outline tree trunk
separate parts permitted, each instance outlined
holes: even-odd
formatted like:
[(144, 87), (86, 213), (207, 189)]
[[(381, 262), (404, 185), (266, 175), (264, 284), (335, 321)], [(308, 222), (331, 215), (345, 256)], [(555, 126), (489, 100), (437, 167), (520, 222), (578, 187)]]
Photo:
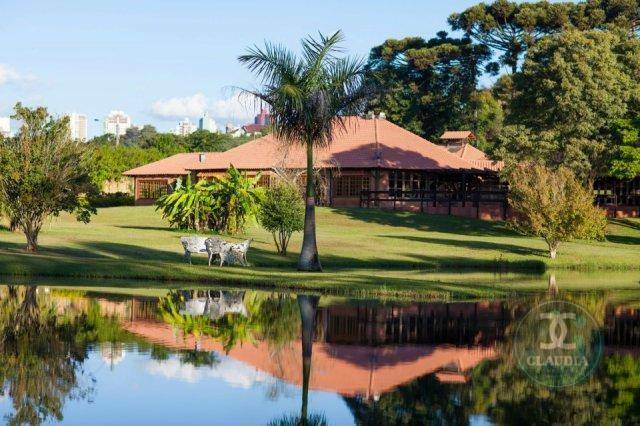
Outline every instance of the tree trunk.
[(32, 223), (28, 223), (22, 227), (27, 241), (26, 251), (31, 252), (38, 252), (38, 235), (40, 230), (40, 226), (31, 224)]
[(556, 259), (557, 254), (558, 242), (548, 242), (549, 250), (549, 254), (551, 259)]
[(305, 218), (302, 248), (298, 263), (298, 270), (303, 271), (321, 271), (322, 269), (319, 258), (316, 241), (315, 204), (315, 194), (313, 170), (313, 144), (308, 142), (306, 147), (307, 149), (307, 169)]
[(300, 424), (307, 425), (308, 409), (308, 396), (313, 342), (315, 327), (316, 312), (319, 301), (319, 296), (298, 295), (297, 300), (299, 307), (301, 319), (302, 339), (302, 363), (303, 369), (302, 374), (303, 378), (302, 385), (302, 399), (300, 420)]
[(35, 331), (39, 325), (40, 311), (37, 302), (37, 286), (26, 286), (25, 291), (24, 298), (16, 314), (16, 332), (24, 332)]

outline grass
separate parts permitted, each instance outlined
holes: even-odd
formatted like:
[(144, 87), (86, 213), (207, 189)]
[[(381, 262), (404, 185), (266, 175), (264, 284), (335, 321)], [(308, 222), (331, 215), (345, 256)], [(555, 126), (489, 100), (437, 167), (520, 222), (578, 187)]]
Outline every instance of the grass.
[[(249, 253), (250, 267), (206, 267), (206, 256), (194, 256), (194, 266), (183, 262), (179, 238), (185, 232), (172, 230), (152, 207), (118, 207), (102, 209), (87, 226), (66, 215), (53, 219), (44, 228), (40, 237), (41, 251), (37, 254), (24, 253), (24, 235), (0, 230), (0, 274), (27, 277), (34, 276), (193, 282), (316, 291), (341, 295), (411, 296), (429, 298), (503, 295), (516, 291), (533, 291), (546, 287), (546, 273), (558, 274), (558, 281), (563, 287), (579, 289), (609, 288), (634, 290), (639, 288), (640, 265), (638, 261), (640, 230), (640, 220), (615, 220), (610, 223), (608, 242), (575, 242), (562, 244), (557, 260), (548, 259), (544, 242), (538, 239), (523, 237), (509, 230), (500, 222), (488, 222), (452, 217), (366, 209), (340, 209), (320, 208), (317, 213), (319, 249), (325, 273), (300, 273), (295, 271), (296, 255), (302, 242), (299, 235), (293, 236), (288, 257), (277, 256), (270, 234), (253, 225), (240, 239), (253, 236), (254, 242)], [(576, 271), (583, 271), (579, 280)]]

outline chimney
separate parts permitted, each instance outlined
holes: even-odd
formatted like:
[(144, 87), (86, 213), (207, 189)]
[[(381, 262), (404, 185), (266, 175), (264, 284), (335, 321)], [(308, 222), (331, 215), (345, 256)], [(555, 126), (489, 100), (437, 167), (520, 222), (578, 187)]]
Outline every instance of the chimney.
[(204, 153), (200, 153), (199, 156), (199, 162), (202, 163), (205, 161), (205, 155)]
[(372, 111), (368, 111), (365, 116), (366, 119), (374, 119), (375, 117), (375, 113)]
[(382, 120), (386, 120), (386, 113), (384, 112), (380, 112), (378, 116), (379, 119)]

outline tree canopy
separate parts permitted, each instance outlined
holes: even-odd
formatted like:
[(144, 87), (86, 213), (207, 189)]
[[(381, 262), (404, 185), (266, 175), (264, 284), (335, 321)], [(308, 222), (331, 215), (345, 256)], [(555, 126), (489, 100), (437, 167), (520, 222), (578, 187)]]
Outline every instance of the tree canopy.
[(616, 139), (613, 134), (616, 123), (637, 111), (640, 98), (640, 40), (627, 38), (622, 32), (592, 31), (583, 32), (572, 30), (542, 39), (531, 48), (525, 60), (522, 71), (513, 76), (514, 94), (509, 106), (508, 123), (527, 130), (528, 136), (525, 146), (518, 146), (514, 137), (502, 146), (511, 145), (507, 150), (520, 161), (528, 159), (545, 161), (550, 166), (566, 166), (580, 176), (587, 177), (608, 170), (611, 157), (617, 153)]
[(372, 48), (367, 66), (366, 84), (374, 88), (374, 96), (369, 100), (368, 109), (384, 111), (390, 120), (411, 131), (429, 138), (438, 138), (444, 130), (467, 127), (473, 113), (471, 104), (483, 67), (491, 57), (490, 51), (487, 47), (473, 43), (470, 38), (452, 38), (445, 32), (440, 32), (437, 37), (427, 41), (418, 37), (408, 37), (400, 40), (389, 39), (379, 46)]

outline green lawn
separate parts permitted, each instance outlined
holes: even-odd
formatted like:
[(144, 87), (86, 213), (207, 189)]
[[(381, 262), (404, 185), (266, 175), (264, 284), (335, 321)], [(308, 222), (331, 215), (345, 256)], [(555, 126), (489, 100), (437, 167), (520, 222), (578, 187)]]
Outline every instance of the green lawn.
[[(179, 238), (185, 232), (169, 230), (165, 221), (150, 207), (102, 208), (89, 225), (76, 222), (68, 215), (55, 218), (45, 226), (40, 238), (41, 251), (36, 255), (23, 252), (24, 236), (0, 230), (0, 273), (7, 275), (181, 281), (318, 290), (339, 294), (405, 295), (470, 297), (539, 289), (544, 286), (544, 275), (552, 272), (569, 278), (562, 285), (571, 288), (608, 288), (639, 289), (640, 220), (617, 220), (610, 223), (608, 242), (574, 242), (561, 245), (557, 261), (546, 258), (545, 244), (541, 240), (523, 237), (506, 229), (504, 224), (451, 217), (376, 210), (319, 208), (317, 212), (319, 249), (325, 272), (311, 274), (295, 272), (296, 253), (300, 246), (300, 235), (293, 237), (289, 256), (285, 258), (275, 254), (271, 236), (254, 225), (247, 232), (255, 240), (248, 257), (252, 267), (206, 267), (206, 256), (194, 256), (194, 266), (184, 264)], [(588, 271), (587, 278), (575, 279), (575, 271)]]

